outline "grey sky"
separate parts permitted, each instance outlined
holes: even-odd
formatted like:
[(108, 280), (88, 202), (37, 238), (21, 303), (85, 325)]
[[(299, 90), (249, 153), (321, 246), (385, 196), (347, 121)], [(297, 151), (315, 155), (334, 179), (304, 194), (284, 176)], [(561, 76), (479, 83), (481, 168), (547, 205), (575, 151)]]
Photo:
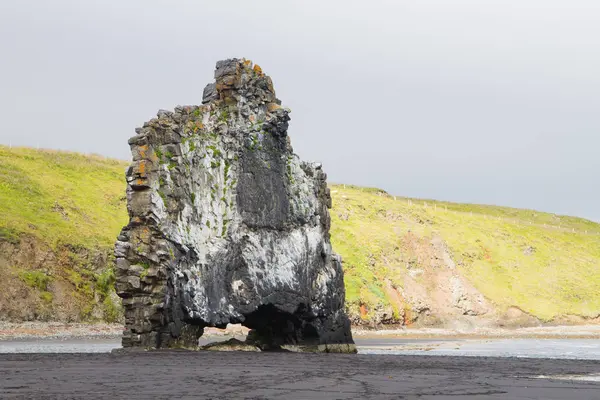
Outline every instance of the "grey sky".
[(303, 158), (323, 162), (330, 181), (381, 187), (397, 195), (530, 208), (600, 220), (600, 118), (600, 3), (596, 0), (526, 0), (296, 1), (52, 0), (0, 1), (0, 142), (98, 153), (125, 159), (129, 158), (128, 137), (159, 109), (200, 102), (204, 85), (211, 81), (216, 60), (242, 56), (257, 62), (274, 80), (278, 96), (293, 111), (290, 132), (295, 150)]

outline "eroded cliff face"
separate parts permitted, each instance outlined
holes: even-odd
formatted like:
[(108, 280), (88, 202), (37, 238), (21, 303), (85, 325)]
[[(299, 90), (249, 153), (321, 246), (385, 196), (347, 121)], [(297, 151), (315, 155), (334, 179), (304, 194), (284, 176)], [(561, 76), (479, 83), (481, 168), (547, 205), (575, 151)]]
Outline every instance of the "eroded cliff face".
[(241, 323), (253, 330), (250, 337), (262, 349), (290, 346), (328, 351), (354, 351), (349, 322), (344, 310), (344, 284), (340, 259), (332, 250), (329, 239), (331, 198), (326, 183), (326, 175), (319, 164), (303, 162), (294, 154), (287, 134), (289, 114), (276, 97), (271, 79), (249, 61), (233, 59), (218, 62), (215, 73), (216, 83), (208, 85), (204, 91), (203, 105), (178, 107), (172, 112), (162, 110), (129, 140), (134, 160), (127, 172), (127, 193), (130, 221), (120, 234), (115, 247), (118, 295), (123, 298), (126, 320), (122, 346), (166, 347), (195, 346), (205, 326), (223, 327), (228, 323)]

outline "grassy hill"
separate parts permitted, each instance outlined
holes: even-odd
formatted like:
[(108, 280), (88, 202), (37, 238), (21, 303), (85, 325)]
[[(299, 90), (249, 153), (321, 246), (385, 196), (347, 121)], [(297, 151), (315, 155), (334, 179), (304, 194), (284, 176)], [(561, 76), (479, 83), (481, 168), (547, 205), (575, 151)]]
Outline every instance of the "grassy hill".
[(411, 270), (426, 268), (430, 264), (434, 239), (442, 243), (451, 259), (457, 274), (463, 277), (501, 313), (514, 306), (544, 321), (567, 315), (575, 315), (592, 318), (600, 315), (600, 225), (587, 220), (513, 208), (418, 200), (391, 196), (381, 190), (342, 185), (332, 187), (333, 204), (332, 217), (332, 240), (335, 250), (343, 255), (347, 293), (347, 301), (352, 309), (363, 305), (363, 312), (391, 305), (400, 314), (404, 304), (387, 288), (392, 287), (406, 289), (404, 280)]
[(8, 148), (0, 145), (0, 217), (2, 222), (0, 235), (9, 239), (17, 234), (25, 233), (33, 235), (55, 246), (61, 243), (91, 247), (98, 246), (110, 246), (114, 245), (115, 235), (126, 222), (124, 170), (128, 164), (124, 161), (107, 159), (99, 156), (86, 156), (75, 153), (43, 150), (39, 151), (26, 148)]
[(124, 176), (125, 162), (73, 153), (0, 146), (0, 251), (0, 318), (23, 319), (58, 319), (77, 320), (95, 318), (114, 319), (119, 317), (118, 299), (114, 297), (112, 287), (113, 276), (110, 261), (115, 236), (127, 220)]
[[(332, 218), (332, 242), (335, 250), (342, 255), (346, 282), (348, 308), (355, 323), (372, 321), (409, 324), (428, 315), (439, 321), (466, 316), (499, 315), (513, 307), (540, 319), (550, 320), (563, 315), (575, 315), (592, 318), (600, 315), (600, 225), (583, 219), (510, 208), (417, 200), (391, 196), (381, 190), (342, 185), (331, 185), (333, 201)], [(126, 222), (124, 170), (127, 162), (72, 153), (0, 146), (0, 318), (80, 320), (99, 319), (115, 320), (119, 317), (118, 301), (112, 289), (112, 246), (118, 232)]]

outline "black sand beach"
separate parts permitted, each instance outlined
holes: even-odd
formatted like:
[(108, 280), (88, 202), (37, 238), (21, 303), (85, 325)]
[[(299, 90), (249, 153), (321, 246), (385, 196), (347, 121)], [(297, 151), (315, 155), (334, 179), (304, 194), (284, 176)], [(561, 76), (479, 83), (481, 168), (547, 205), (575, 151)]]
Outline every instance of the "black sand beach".
[(459, 398), (480, 399), (600, 399), (600, 382), (594, 381), (600, 372), (600, 361), (459, 357), (266, 353), (160, 351), (122, 354), (0, 354), (0, 399), (37, 399), (264, 399), (268, 398), (289, 399), (453, 399)]

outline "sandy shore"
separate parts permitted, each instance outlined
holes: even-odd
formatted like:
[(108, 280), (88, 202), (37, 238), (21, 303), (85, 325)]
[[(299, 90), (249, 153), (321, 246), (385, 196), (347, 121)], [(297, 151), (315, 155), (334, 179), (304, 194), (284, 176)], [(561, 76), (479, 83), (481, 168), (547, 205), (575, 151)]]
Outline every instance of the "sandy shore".
[(0, 398), (95, 399), (307, 399), (499, 399), (597, 399), (600, 393), (600, 361), (588, 361), (475, 357), (450, 357), (269, 353), (224, 353), (172, 351), (120, 354), (30, 354), (0, 355)]
[(105, 339), (121, 337), (123, 326), (120, 324), (94, 324), (72, 323), (46, 322), (33, 322), (13, 323), (0, 321), (0, 340), (31, 339), (62, 339), (85, 338), (101, 338)]
[[(358, 338), (383, 338), (428, 339), (437, 338), (441, 339), (480, 338), (548, 338), (555, 339), (562, 338), (575, 339), (579, 338), (586, 339), (600, 338), (600, 325), (575, 325), (573, 326), (558, 326), (536, 327), (509, 329), (501, 328), (482, 328), (467, 330), (457, 330), (438, 328), (367, 330), (359, 328), (353, 328), (353, 335)], [(119, 324), (95, 324), (44, 322), (9, 323), (0, 321), (0, 340), (31, 339), (57, 339), (88, 338), (120, 338), (123, 327)], [(239, 325), (231, 325), (226, 329), (206, 328), (204, 338), (213, 338), (238, 336), (246, 336), (248, 329)]]

